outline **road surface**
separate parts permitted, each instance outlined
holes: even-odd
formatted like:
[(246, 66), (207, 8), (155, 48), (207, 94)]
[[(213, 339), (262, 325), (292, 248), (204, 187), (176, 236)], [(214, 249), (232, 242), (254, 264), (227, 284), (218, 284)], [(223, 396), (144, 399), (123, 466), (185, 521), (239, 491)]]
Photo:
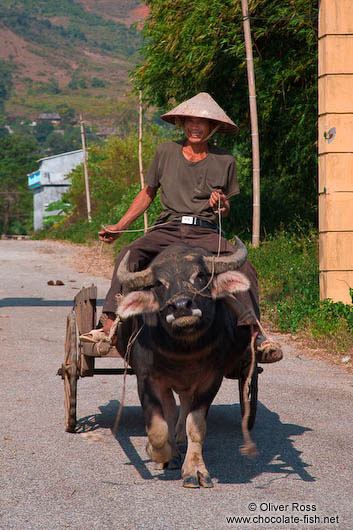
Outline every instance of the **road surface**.
[[(134, 375), (128, 378), (125, 406), (117, 435), (113, 437), (112, 428), (122, 393), (122, 376), (98, 376), (78, 380), (78, 407), (79, 433), (69, 434), (64, 431), (63, 382), (55, 373), (62, 362), (66, 320), (74, 296), (82, 286), (97, 285), (100, 306), (109, 284), (106, 279), (92, 277), (72, 266), (72, 257), (80, 251), (78, 247), (43, 241), (0, 241), (0, 389), (2, 406), (0, 444), (0, 530), (171, 530), (271, 529), (290, 530), (353, 530), (352, 413), (353, 377), (339, 368), (306, 358), (287, 340), (283, 342), (286, 357), (279, 364), (265, 367), (260, 379), (258, 416), (252, 435), (260, 453), (253, 461), (241, 456), (239, 450), (242, 443), (237, 383), (228, 379), (224, 382), (209, 415), (204, 457), (215, 484), (213, 489), (190, 490), (182, 487), (178, 471), (157, 471), (145, 453), (146, 439), (143, 418), (137, 395)], [(97, 367), (117, 366), (118, 360), (98, 359)], [(48, 286), (50, 280), (62, 280), (64, 286)]]

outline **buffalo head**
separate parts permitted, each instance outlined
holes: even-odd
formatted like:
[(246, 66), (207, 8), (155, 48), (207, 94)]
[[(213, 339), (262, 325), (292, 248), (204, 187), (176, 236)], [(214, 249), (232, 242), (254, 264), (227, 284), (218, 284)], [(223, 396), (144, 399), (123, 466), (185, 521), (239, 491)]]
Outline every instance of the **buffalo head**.
[(209, 328), (214, 319), (215, 309), (215, 300), (249, 288), (249, 282), (245, 276), (237, 270), (245, 262), (247, 255), (245, 245), (238, 239), (237, 250), (234, 254), (224, 257), (215, 257), (204, 249), (178, 245), (170, 246), (159, 254), (152, 263), (150, 267), (142, 271), (130, 272), (128, 268), (129, 252), (125, 255), (117, 271), (118, 277), (123, 286), (125, 291), (131, 291), (119, 302), (118, 313), (123, 319), (140, 314), (153, 313), (158, 314), (160, 323), (169, 335), (188, 340), (196, 338)]

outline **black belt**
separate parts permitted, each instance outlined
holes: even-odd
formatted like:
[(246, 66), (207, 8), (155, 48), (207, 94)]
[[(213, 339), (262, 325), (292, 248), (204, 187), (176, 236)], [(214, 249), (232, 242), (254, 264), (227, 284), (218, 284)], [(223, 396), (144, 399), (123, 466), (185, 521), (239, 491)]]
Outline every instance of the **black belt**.
[(175, 219), (183, 224), (198, 226), (200, 226), (213, 229), (219, 231), (219, 227), (214, 223), (203, 220), (197, 217), (191, 216), (182, 216), (181, 218), (177, 219)]

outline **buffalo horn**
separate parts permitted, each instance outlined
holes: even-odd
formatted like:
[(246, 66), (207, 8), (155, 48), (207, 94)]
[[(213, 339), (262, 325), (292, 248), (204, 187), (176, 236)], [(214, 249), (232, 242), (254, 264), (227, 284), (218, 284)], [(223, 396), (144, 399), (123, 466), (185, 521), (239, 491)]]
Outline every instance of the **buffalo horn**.
[(235, 237), (237, 243), (236, 252), (228, 256), (217, 257), (211, 256), (205, 256), (203, 257), (205, 265), (209, 273), (219, 274), (231, 270), (236, 270), (240, 268), (245, 262), (247, 258), (247, 251), (246, 247), (242, 241), (237, 237)]
[(134, 272), (130, 272), (128, 268), (128, 263), (130, 255), (130, 251), (128, 251), (123, 258), (117, 270), (117, 277), (119, 281), (122, 285), (130, 290), (142, 288), (152, 286), (154, 282), (152, 271), (150, 267), (141, 271)]

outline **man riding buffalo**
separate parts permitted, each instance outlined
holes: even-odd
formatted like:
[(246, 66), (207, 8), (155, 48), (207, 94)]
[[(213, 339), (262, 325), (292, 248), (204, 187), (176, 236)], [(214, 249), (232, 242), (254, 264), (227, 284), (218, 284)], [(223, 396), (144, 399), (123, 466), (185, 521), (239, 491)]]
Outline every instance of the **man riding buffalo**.
[[(200, 93), (160, 117), (165, 121), (183, 127), (185, 135), (185, 140), (165, 142), (159, 146), (145, 179), (146, 185), (135, 197), (126, 213), (116, 224), (107, 226), (99, 232), (99, 239), (106, 243), (112, 243), (150, 206), (156, 195), (158, 188), (161, 187), (161, 202), (163, 209), (162, 213), (146, 234), (123, 249), (118, 257), (112, 279), (111, 286), (104, 303), (103, 311), (107, 316), (102, 330), (94, 330), (80, 337), (81, 341), (106, 343), (108, 347), (115, 344), (116, 337), (111, 331), (117, 312), (117, 295), (122, 294), (122, 286), (117, 276), (117, 270), (125, 255), (129, 251), (128, 269), (132, 272), (145, 269), (162, 250), (171, 245), (177, 243), (205, 249), (214, 255), (229, 256), (237, 250), (229, 241), (222, 237), (217, 223), (218, 215), (227, 216), (230, 210), (230, 198), (239, 193), (235, 160), (232, 154), (213, 145), (209, 140), (214, 133), (236, 133), (238, 128), (208, 93)], [(237, 293), (234, 303), (241, 302), (235, 309), (239, 325), (248, 325), (249, 310), (260, 320), (257, 279), (255, 270), (248, 259), (239, 270), (249, 279), (250, 287), (248, 291)], [(270, 363), (281, 360), (282, 352), (279, 346), (266, 337), (258, 330), (256, 341), (257, 362)], [(239, 306), (243, 308), (244, 320), (239, 312)]]

